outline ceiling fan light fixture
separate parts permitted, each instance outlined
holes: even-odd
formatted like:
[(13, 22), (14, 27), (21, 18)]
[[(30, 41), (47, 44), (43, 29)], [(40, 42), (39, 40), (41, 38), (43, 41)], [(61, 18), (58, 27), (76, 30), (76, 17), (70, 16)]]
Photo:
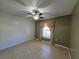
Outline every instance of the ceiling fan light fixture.
[(35, 15), (33, 18), (36, 20), (40, 19), (39, 18), (39, 15)]

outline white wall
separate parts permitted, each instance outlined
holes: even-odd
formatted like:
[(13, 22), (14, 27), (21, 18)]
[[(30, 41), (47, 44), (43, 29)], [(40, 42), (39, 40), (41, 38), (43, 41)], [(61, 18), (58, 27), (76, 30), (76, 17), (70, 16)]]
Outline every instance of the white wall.
[(22, 18), (20, 17), (14, 16), (0, 12), (0, 50), (13, 46), (17, 44), (25, 42), (29, 40), (32, 40), (34, 37), (34, 33), (35, 29), (34, 31), (35, 27), (34, 22), (31, 20), (27, 18), (27, 19)]

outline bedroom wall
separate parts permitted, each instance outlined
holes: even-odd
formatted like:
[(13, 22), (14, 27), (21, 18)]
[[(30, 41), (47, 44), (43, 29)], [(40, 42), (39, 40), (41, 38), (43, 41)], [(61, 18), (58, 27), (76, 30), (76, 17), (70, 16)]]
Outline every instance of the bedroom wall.
[[(47, 19), (47, 20), (51, 20), (52, 22), (55, 21), (55, 31), (56, 43), (64, 46), (69, 47), (70, 39), (70, 17), (72, 16), (68, 15), (70, 16), (64, 16), (51, 19)], [(36, 30), (35, 35), (36, 33), (36, 38), (38, 38), (39, 40), (40, 36), (40, 22), (42, 21), (36, 21), (35, 24)]]
[(71, 37), (70, 44), (71, 42), (70, 46), (72, 51), (71, 52), (72, 59), (79, 59), (79, 0), (78, 0), (77, 4), (74, 10), (73, 11), (71, 23)]
[(40, 39), (40, 22), (42, 21), (36, 21), (35, 24), (35, 37), (36, 39)]
[(0, 12), (0, 50), (13, 46), (17, 44), (19, 44), (27, 41), (30, 40), (34, 39), (34, 32), (35, 30), (34, 31), (35, 27), (34, 23), (31, 19), (27, 18), (24, 18), (26, 19), (19, 17), (8, 14)]
[(55, 20), (55, 31), (56, 39), (56, 43), (64, 46), (69, 47), (70, 41), (70, 17), (72, 16), (68, 15), (70, 16), (64, 16), (53, 19)]

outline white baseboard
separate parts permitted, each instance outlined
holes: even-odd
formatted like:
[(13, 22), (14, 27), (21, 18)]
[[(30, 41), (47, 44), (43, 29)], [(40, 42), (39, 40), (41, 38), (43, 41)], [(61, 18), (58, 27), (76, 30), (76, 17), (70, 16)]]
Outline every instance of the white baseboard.
[(68, 50), (69, 58), (69, 59), (73, 59), (71, 57), (70, 49), (71, 51), (71, 49), (65, 46), (57, 44), (55, 44), (56, 46), (67, 49)]
[[(4, 44), (2, 45), (3, 47), (0, 47), (0, 51), (22, 44), (22, 43), (25, 43), (31, 41), (32, 39), (26, 40), (26, 41), (22, 41), (21, 40), (16, 43), (13, 42), (12, 44), (9, 45), (6, 45)], [(4, 45), (4, 46), (3, 46)]]
[(55, 45), (62, 48), (69, 49), (68, 47), (62, 45), (56, 44)]
[(70, 50), (68, 49), (69, 58), (72, 59), (71, 56)]

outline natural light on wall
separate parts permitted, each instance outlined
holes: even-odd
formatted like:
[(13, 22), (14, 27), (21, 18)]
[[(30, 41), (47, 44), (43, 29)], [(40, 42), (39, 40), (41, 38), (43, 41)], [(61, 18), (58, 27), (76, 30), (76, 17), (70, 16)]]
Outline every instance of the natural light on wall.
[(45, 24), (42, 31), (42, 36), (45, 38), (50, 39), (50, 35), (51, 33), (49, 28), (46, 23)]

